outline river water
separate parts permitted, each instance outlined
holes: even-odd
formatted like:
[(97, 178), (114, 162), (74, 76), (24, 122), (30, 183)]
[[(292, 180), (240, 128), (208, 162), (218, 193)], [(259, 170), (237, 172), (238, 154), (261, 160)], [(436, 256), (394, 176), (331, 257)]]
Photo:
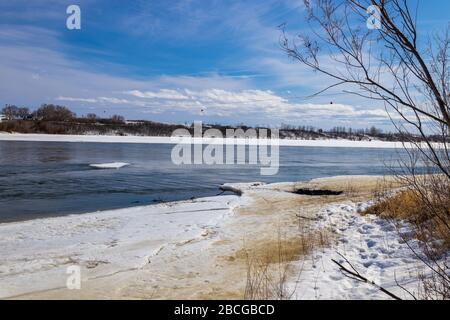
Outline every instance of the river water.
[[(302, 181), (314, 178), (341, 175), (381, 175), (390, 173), (385, 163), (394, 163), (399, 156), (399, 151), (391, 149), (338, 148), (292, 147), (280, 147), (280, 166), (278, 174), (273, 176), (262, 176), (258, 165), (189, 165), (177, 166), (171, 162), (171, 152), (173, 145), (157, 144), (74, 143), (70, 142), (22, 142), (0, 141), (0, 222), (25, 220), (48, 216), (74, 214), (110, 209), (150, 204), (166, 201), (189, 199), (193, 197), (213, 196), (219, 193), (219, 185), (223, 183), (261, 181), (266, 182)], [(92, 168), (89, 164), (106, 163), (125, 162), (131, 165), (120, 169), (100, 170)]]

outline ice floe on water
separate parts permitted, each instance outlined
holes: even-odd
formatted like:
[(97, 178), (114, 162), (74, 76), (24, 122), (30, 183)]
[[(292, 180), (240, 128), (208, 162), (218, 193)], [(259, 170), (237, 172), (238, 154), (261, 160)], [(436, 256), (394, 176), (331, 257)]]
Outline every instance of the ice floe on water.
[(113, 163), (108, 163), (96, 164), (92, 164), (88, 165), (92, 168), (99, 169), (119, 169), (131, 165), (128, 163), (119, 162), (115, 162)]

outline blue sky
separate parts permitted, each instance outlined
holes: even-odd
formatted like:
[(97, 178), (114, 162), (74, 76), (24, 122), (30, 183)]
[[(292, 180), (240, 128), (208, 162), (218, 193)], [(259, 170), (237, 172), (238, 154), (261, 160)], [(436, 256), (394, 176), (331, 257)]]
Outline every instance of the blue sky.
[[(371, 125), (385, 126), (389, 123), (382, 106), (335, 91), (313, 99), (305, 98), (324, 87), (329, 80), (288, 59), (278, 46), (279, 24), (286, 23), (290, 31), (306, 31), (302, 0), (256, 1), (181, 0), (177, 1), (130, 0), (96, 0), (70, 1), (56, 0), (12, 1), (0, 0), (0, 103), (23, 105), (35, 108), (43, 103), (55, 103), (69, 106), (79, 115), (93, 112), (102, 115), (122, 114), (129, 119), (146, 119), (169, 122), (190, 122), (194, 120), (209, 122), (275, 125), (282, 123), (323, 127), (342, 126), (365, 127)], [(446, 0), (420, 1), (419, 25), (424, 39), (430, 31), (443, 29), (449, 20), (450, 2)], [(81, 30), (67, 30), (66, 25), (66, 8), (73, 3), (81, 7)]]

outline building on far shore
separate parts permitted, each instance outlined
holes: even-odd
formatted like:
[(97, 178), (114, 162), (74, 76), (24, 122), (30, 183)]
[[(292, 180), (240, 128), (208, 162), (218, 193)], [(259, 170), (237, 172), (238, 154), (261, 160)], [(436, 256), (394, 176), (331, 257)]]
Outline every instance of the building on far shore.
[(7, 120), (7, 118), (4, 114), (0, 114), (0, 123), (6, 120)]

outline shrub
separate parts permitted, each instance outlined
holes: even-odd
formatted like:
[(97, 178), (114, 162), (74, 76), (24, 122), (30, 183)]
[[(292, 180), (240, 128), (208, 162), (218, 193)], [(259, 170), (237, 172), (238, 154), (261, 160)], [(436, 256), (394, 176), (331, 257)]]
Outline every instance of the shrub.
[(68, 121), (73, 120), (76, 116), (75, 114), (66, 107), (50, 104), (43, 104), (35, 113), (35, 117), (40, 120), (47, 121)]
[(411, 248), (416, 256), (432, 271), (430, 275), (420, 275), (422, 293), (420, 298), (429, 299), (450, 299), (450, 293), (450, 231), (450, 185), (448, 179), (442, 175), (426, 175), (421, 177), (415, 176), (411, 182), (406, 189), (390, 197), (386, 197), (373, 206), (367, 209), (363, 214), (374, 214), (390, 220), (396, 225), (401, 221), (409, 221), (412, 233), (406, 234), (398, 232), (406, 244), (413, 239), (420, 240), (420, 251)]

